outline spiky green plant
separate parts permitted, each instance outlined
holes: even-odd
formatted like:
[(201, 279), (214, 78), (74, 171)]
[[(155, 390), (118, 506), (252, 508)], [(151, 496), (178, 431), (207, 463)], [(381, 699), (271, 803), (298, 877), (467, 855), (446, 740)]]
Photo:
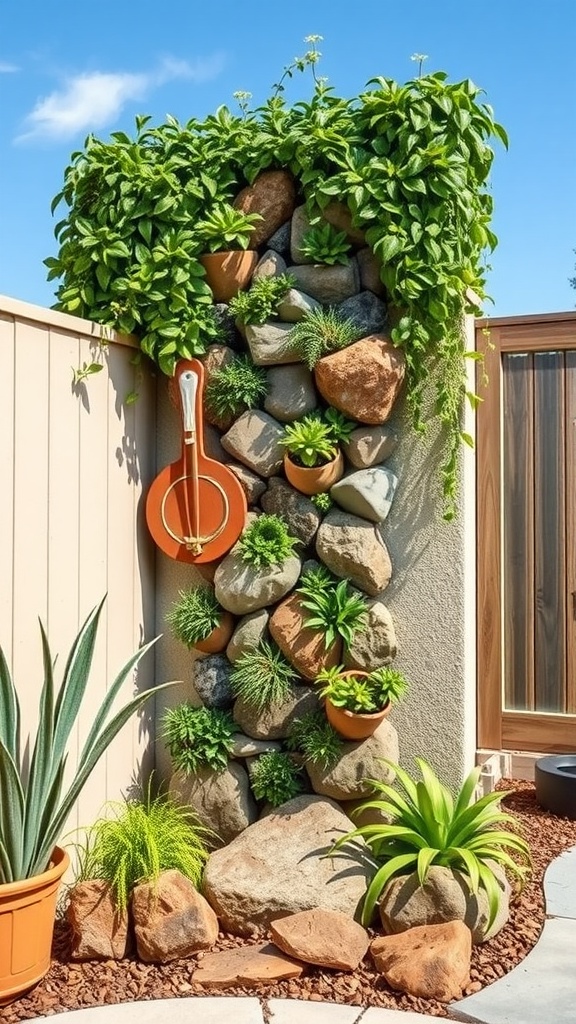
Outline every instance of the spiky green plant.
[(205, 391), (205, 400), (208, 410), (219, 418), (230, 416), (238, 417), (243, 411), (258, 407), (267, 392), (267, 381), (266, 372), (260, 367), (255, 366), (248, 355), (240, 355), (213, 372), (210, 376)]
[(175, 637), (190, 648), (197, 643), (207, 638), (213, 630), (219, 626), (224, 611), (216, 598), (214, 590), (207, 586), (194, 586), (179, 592), (179, 599), (166, 616), (166, 620), (169, 624)]
[(187, 775), (192, 774), (202, 767), (207, 767), (215, 771), (222, 771), (227, 767), (229, 756), (233, 746), (232, 738), (237, 729), (230, 713), (222, 710), (194, 706), (188, 702), (183, 702), (175, 707), (167, 710), (162, 719), (163, 735), (168, 747), (174, 768)]
[(299, 247), (305, 257), (309, 259), (314, 263), (330, 265), (341, 264), (348, 264), (351, 247), (344, 231), (339, 231), (327, 221), (314, 226), (305, 232)]
[(233, 694), (260, 712), (268, 706), (282, 704), (290, 693), (292, 681), (298, 677), (296, 672), (276, 645), (262, 639), (258, 645), (247, 649), (236, 661), (230, 675), (230, 683)]
[(239, 540), (239, 546), (243, 560), (257, 568), (266, 568), (272, 565), (283, 565), (293, 552), (294, 545), (298, 543), (298, 538), (290, 535), (286, 524), (282, 518), (273, 514), (262, 514), (245, 529)]
[(266, 752), (259, 757), (251, 771), (251, 787), (257, 799), (266, 801), (275, 807), (281, 805), (302, 792), (303, 787), (301, 770), (287, 753), (275, 752)]
[[(371, 800), (361, 805), (357, 812), (375, 809), (387, 816), (388, 822), (359, 827), (337, 840), (333, 848), (334, 853), (347, 843), (361, 837), (369, 846), (379, 867), (368, 888), (364, 899), (362, 919), (364, 924), (369, 924), (378, 900), (389, 881), (398, 876), (417, 872), (419, 884), (424, 886), (430, 866), (435, 865), (458, 869), (467, 877), (472, 893), (477, 894), (480, 888), (486, 892), (489, 906), (488, 931), (493, 924), (499, 907), (500, 891), (490, 861), (499, 863), (523, 884), (526, 872), (531, 863), (530, 850), (525, 840), (513, 832), (502, 828), (505, 823), (517, 824), (514, 817), (501, 811), (497, 805), (508, 793), (494, 792), (475, 801), (475, 792), (481, 772), (480, 766), (473, 769), (455, 796), (440, 781), (427, 762), (417, 758), (422, 780), (415, 781), (396, 764), (382, 759), (396, 774), (402, 793), (382, 782), (369, 780), (373, 790), (384, 798)], [(516, 855), (516, 860), (511, 857), (509, 851)]]
[(125, 911), (134, 886), (143, 881), (155, 884), (163, 871), (177, 869), (197, 887), (200, 883), (204, 866), (208, 857), (207, 842), (213, 835), (210, 830), (202, 826), (192, 808), (180, 806), (170, 798), (158, 796), (153, 799), (149, 789), (144, 798), (138, 801), (112, 802), (107, 805), (112, 816), (99, 819), (87, 831), (86, 843), (79, 874), (79, 879), (103, 879), (111, 886), (118, 908)]
[(232, 316), (246, 325), (261, 325), (278, 315), (278, 307), (287, 293), (296, 283), (294, 276), (289, 274), (282, 274), (275, 276), (260, 277), (253, 280), (249, 290), (240, 292), (229, 302), (229, 309)]
[(197, 222), (195, 228), (198, 238), (202, 240), (211, 253), (236, 249), (244, 250), (248, 248), (252, 232), (256, 224), (263, 219), (258, 213), (246, 214), (225, 202), (219, 202), (212, 208), (204, 219)]
[(310, 499), (320, 512), (327, 513), (334, 506), (334, 502), (328, 491), (324, 492), (320, 492), (311, 496)]
[(296, 323), (290, 332), (289, 338), (303, 361), (312, 369), (321, 357), (346, 347), (358, 339), (358, 332), (351, 319), (344, 317), (331, 307), (317, 307)]
[(312, 414), (305, 416), (301, 419), (285, 426), (284, 435), (279, 442), (285, 446), (294, 462), (308, 468), (321, 466), (333, 460), (337, 453), (337, 447), (334, 440), (331, 426), (318, 415)]
[(62, 681), (56, 694), (54, 682), (54, 661), (44, 629), (40, 622), (44, 667), (44, 682), (40, 695), (37, 733), (35, 739), (29, 738), (30, 759), (20, 757), (20, 703), (3, 651), (0, 647), (0, 884), (32, 877), (46, 870), (53, 850), (72, 809), (95, 765), (124, 724), (146, 701), (171, 683), (141, 692), (109, 720), (110, 712), (123, 684), (143, 656), (156, 641), (144, 645), (124, 666), (110, 687), (97, 712), (92, 715), (92, 725), (85, 741), (69, 788), (62, 794), (69, 739), (74, 730), (87, 688), (99, 621), (105, 598), (89, 614), (74, 641), (64, 669)]
[(299, 752), (304, 756), (305, 760), (326, 770), (334, 765), (342, 752), (342, 739), (332, 727), (321, 710), (307, 713), (293, 722), (287, 741), (288, 748)]
[(325, 410), (323, 415), (325, 421), (330, 427), (333, 441), (336, 443), (345, 443), (349, 441), (351, 433), (357, 426), (356, 422), (348, 419), (337, 409), (330, 407)]
[(349, 648), (357, 632), (364, 629), (367, 621), (368, 610), (365, 598), (359, 594), (353, 592), (347, 580), (334, 581), (329, 585), (321, 583), (320, 587), (308, 573), (302, 577), (297, 593), (301, 596), (300, 605), (311, 613), (305, 620), (306, 626), (323, 630), (325, 646), (328, 650), (339, 636), (342, 640), (345, 648)]

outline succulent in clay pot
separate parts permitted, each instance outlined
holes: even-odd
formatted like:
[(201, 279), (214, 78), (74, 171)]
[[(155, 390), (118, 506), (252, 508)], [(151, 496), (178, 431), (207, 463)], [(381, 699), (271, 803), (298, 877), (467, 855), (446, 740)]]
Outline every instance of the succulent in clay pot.
[(343, 666), (323, 670), (318, 676), (316, 682), (322, 684), (321, 695), (325, 700), (326, 717), (335, 730), (343, 737), (352, 740), (361, 740), (371, 735), (389, 713), (394, 702), (400, 700), (405, 694), (408, 684), (404, 676), (396, 670), (388, 666), (369, 672), (358, 670), (345, 670)]
[(228, 302), (249, 284), (258, 260), (258, 252), (247, 248), (254, 225), (263, 218), (258, 214), (245, 214), (226, 203), (219, 203), (214, 206), (205, 219), (197, 224), (197, 232), (206, 244), (207, 252), (201, 255), (200, 260), (206, 272), (207, 281), (213, 293), (215, 302)]
[(312, 495), (326, 491), (342, 477), (344, 469), (343, 458), (339, 443), (348, 439), (355, 425), (335, 409), (329, 408), (324, 414), (312, 413), (286, 426), (284, 436), (280, 442), (286, 449), (284, 460), (284, 472), (290, 483), (303, 494)]

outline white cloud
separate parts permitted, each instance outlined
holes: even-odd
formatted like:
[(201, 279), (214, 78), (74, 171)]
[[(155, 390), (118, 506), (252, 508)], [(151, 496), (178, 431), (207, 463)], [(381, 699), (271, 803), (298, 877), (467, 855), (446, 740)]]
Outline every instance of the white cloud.
[(198, 82), (206, 81), (217, 76), (224, 66), (224, 57), (221, 53), (192, 63), (166, 56), (156, 69), (148, 73), (113, 73), (95, 72), (81, 74), (66, 80), (64, 87), (39, 100), (25, 119), (25, 131), (18, 137), (17, 142), (38, 138), (57, 140), (69, 139), (79, 133), (99, 129), (114, 122), (128, 102), (143, 99), (149, 92), (171, 80), (182, 79)]
[(17, 66), (5, 61), (0, 61), (0, 73), (13, 73), (18, 71), (19, 69)]

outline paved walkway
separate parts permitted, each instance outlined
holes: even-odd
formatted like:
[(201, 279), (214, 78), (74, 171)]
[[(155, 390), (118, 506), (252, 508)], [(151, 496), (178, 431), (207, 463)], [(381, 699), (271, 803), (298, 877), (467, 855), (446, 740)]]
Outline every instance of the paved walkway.
[[(524, 960), (511, 972), (480, 992), (450, 1005), (449, 1010), (455, 1019), (481, 1024), (569, 1024), (576, 1022), (576, 846), (553, 861), (547, 869), (544, 880), (547, 919), (538, 943)], [(35, 1019), (60, 1024), (170, 1024), (231, 1024), (265, 1024), (263, 1006), (270, 1024), (420, 1024), (427, 1021), (439, 1022), (437, 1017), (380, 1008), (366, 1008), (308, 1001), (227, 997), (193, 997), (152, 1001), (144, 1001), (84, 1009)]]

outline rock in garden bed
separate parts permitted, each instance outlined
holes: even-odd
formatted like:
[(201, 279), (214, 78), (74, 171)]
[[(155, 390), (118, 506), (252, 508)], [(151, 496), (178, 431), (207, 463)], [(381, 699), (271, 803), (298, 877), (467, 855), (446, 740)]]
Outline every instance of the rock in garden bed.
[(257, 248), (274, 234), (292, 215), (295, 203), (295, 186), (293, 177), (287, 170), (266, 170), (259, 174), (252, 184), (241, 190), (234, 200), (234, 207), (244, 213), (258, 213), (262, 218), (251, 233), (250, 242), (251, 248)]
[(368, 950), (369, 938), (365, 929), (346, 914), (336, 911), (314, 908), (272, 922), (270, 928), (271, 934), (275, 944), (286, 954), (304, 962), (319, 965), (326, 968), (348, 971), (355, 971)]
[(315, 537), (322, 518), (321, 514), (311, 500), (291, 486), (286, 480), (280, 477), (274, 476), (270, 478), (268, 489), (262, 498), (261, 505), (266, 513), (280, 515), (284, 520), (291, 535), (297, 537), (305, 548), (309, 546)]
[(370, 952), (377, 968), (392, 987), (417, 997), (449, 1002), (460, 997), (470, 982), (471, 936), (469, 929), (459, 920), (446, 923), (413, 928), (401, 935), (394, 935), (375, 938), (370, 947)]
[(383, 331), (387, 321), (387, 312), (385, 303), (371, 291), (363, 290), (339, 304), (336, 311), (342, 318), (351, 320), (356, 331), (355, 341)]
[(362, 518), (334, 509), (327, 514), (319, 529), (316, 540), (316, 550), (319, 556), (331, 571), (340, 577), (348, 579), (357, 587), (372, 596), (377, 596), (389, 583), (392, 573), (392, 567), (388, 551), (376, 526)]
[(296, 420), (313, 411), (318, 403), (318, 399), (310, 370), (301, 363), (280, 367), (273, 367), (267, 372), (268, 390), (264, 405), (266, 411), (282, 423)]
[(138, 955), (145, 962), (166, 962), (191, 955), (200, 950), (209, 949), (217, 941), (219, 928), (217, 917), (211, 907), (190, 881), (176, 869), (163, 872), (155, 883), (143, 883), (136, 886), (132, 894), (131, 905)]
[(259, 366), (272, 366), (285, 364), (298, 363), (300, 359), (299, 352), (291, 337), (293, 323), (285, 323), (278, 321), (269, 321), (261, 325), (246, 325), (245, 332), (246, 339), (253, 362)]
[(365, 628), (361, 630), (357, 630), (348, 649), (344, 651), (343, 660), (345, 667), (351, 669), (358, 669), (370, 672), (393, 661), (397, 653), (397, 640), (392, 616), (388, 608), (381, 600), (367, 601), (368, 616)]
[(83, 960), (88, 959), (122, 959), (130, 952), (133, 944), (128, 919), (128, 910), (118, 911), (110, 885), (102, 879), (78, 882), (70, 892), (70, 900), (67, 910), (67, 919), (72, 929), (72, 941), (71, 954), (73, 959)]
[(274, 418), (259, 410), (248, 410), (240, 416), (221, 439), (222, 446), (231, 455), (245, 465), (256, 474), (262, 477), (269, 477), (278, 472), (282, 465), (284, 452), (279, 440), (283, 437), (283, 428)]
[(217, 654), (196, 659), (193, 666), (193, 675), (192, 679), (194, 688), (203, 705), (210, 708), (224, 709), (231, 708), (233, 701), (233, 696), (229, 680), (231, 669), (230, 661), (223, 655)]
[(180, 772), (174, 773), (170, 781), (169, 794), (180, 803), (191, 807), (198, 816), (202, 824), (215, 834), (211, 844), (216, 845), (229, 843), (253, 822), (258, 818), (258, 810), (251, 791), (247, 772), (243, 766), (231, 760), (226, 769), (217, 772), (207, 767), (197, 769), (194, 774), (186, 775)]
[(342, 643), (339, 636), (327, 650), (323, 631), (305, 626), (305, 620), (311, 616), (301, 605), (301, 597), (297, 594), (292, 594), (277, 607), (272, 615), (269, 625), (270, 633), (283, 653), (301, 676), (310, 681), (314, 681), (323, 668), (336, 666), (340, 663), (342, 651)]
[(373, 779), (388, 783), (394, 781), (394, 771), (381, 761), (383, 757), (397, 764), (399, 757), (399, 745), (397, 731), (388, 720), (384, 720), (371, 737), (360, 742), (343, 742), (341, 752), (336, 763), (329, 768), (306, 762), (307, 769), (313, 789), (317, 793), (339, 801), (345, 801), (372, 796), (374, 791), (367, 780)]
[(233, 713), (236, 722), (243, 732), (255, 739), (268, 740), (277, 740), (287, 736), (295, 719), (318, 709), (319, 705), (317, 693), (309, 687), (301, 686), (291, 686), (286, 699), (281, 702), (268, 705), (260, 710), (239, 697), (235, 703)]
[(360, 285), (358, 266), (355, 260), (351, 259), (346, 265), (314, 265), (310, 266), (300, 265), (288, 266), (288, 273), (295, 277), (297, 288), (323, 304), (335, 305), (358, 293)]
[(237, 986), (253, 987), (299, 977), (303, 972), (303, 965), (285, 955), (280, 949), (268, 942), (244, 947), (217, 952), (203, 957), (198, 968), (193, 972), (192, 979), (193, 983), (208, 988), (224, 989)]
[(226, 655), (230, 662), (234, 663), (248, 650), (257, 646), (266, 635), (269, 618), (269, 612), (263, 608), (241, 618), (232, 636), (226, 649)]
[(356, 469), (362, 469), (377, 465), (387, 459), (394, 451), (398, 442), (398, 435), (388, 424), (379, 426), (361, 426), (352, 431), (348, 442), (344, 444), (343, 449), (347, 459)]
[(217, 568), (214, 579), (216, 597), (222, 606), (236, 615), (243, 615), (259, 610), (277, 602), (294, 587), (299, 577), (301, 565), (300, 559), (294, 555), (289, 556), (282, 566), (276, 565), (258, 569), (244, 560), (240, 551), (236, 549), (230, 552), (223, 560)]
[(389, 418), (403, 383), (405, 371), (405, 357), (400, 349), (396, 349), (385, 334), (375, 334), (319, 360), (314, 371), (317, 388), (328, 403), (356, 421), (371, 425), (383, 424)]
[(372, 467), (349, 474), (332, 486), (330, 494), (333, 499), (341, 508), (353, 514), (377, 523), (381, 522), (387, 518), (393, 501), (398, 481), (396, 475), (386, 468), (380, 467)]

